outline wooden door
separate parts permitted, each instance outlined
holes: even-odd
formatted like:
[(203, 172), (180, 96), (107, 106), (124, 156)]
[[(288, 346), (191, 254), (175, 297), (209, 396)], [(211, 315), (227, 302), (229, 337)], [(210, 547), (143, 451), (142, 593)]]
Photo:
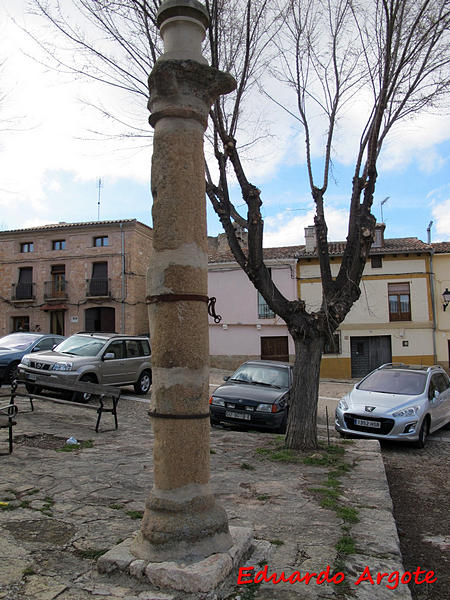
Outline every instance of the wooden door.
[(289, 361), (288, 336), (270, 336), (266, 337), (261, 337), (261, 360)]

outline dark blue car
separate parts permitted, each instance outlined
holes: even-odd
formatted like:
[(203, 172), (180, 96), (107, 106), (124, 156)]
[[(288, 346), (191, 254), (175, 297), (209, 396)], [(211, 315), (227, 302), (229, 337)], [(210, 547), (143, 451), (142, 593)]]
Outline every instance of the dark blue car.
[(44, 334), (28, 332), (15, 332), (0, 338), (0, 384), (10, 384), (17, 375), (17, 367), (24, 355), (28, 353), (41, 351), (50, 350), (65, 339), (63, 336), (52, 334)]
[(213, 393), (210, 399), (210, 421), (212, 425), (224, 423), (242, 426), (249, 428), (262, 428), (281, 433), (285, 433), (287, 424), (289, 405), (289, 396), (292, 385), (292, 365), (288, 363), (271, 361), (248, 361), (239, 367), (231, 377), (224, 378), (226, 383), (218, 387)]

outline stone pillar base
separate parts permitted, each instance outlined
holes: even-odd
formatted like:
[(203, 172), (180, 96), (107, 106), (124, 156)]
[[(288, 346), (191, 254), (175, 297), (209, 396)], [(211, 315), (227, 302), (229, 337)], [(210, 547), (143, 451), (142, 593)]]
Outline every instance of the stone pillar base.
[(182, 540), (165, 544), (154, 545), (145, 538), (140, 531), (133, 541), (131, 549), (135, 559), (137, 558), (148, 561), (160, 562), (178, 560), (199, 560), (212, 554), (217, 553), (224, 553), (231, 547), (233, 543), (230, 533), (226, 532), (204, 537), (196, 541), (186, 541)]
[(252, 546), (253, 536), (251, 529), (242, 527), (230, 527), (230, 533), (234, 544), (225, 552), (217, 552), (203, 559), (188, 561), (185, 554), (183, 560), (172, 560), (164, 562), (152, 562), (147, 560), (139, 559), (131, 552), (131, 547), (136, 545), (138, 533), (133, 537), (127, 539), (103, 555), (98, 559), (97, 566), (98, 571), (102, 573), (110, 573), (116, 571), (121, 571), (139, 579), (146, 579), (152, 584), (160, 588), (167, 588), (192, 593), (208, 592), (216, 588), (241, 562), (248, 554)]

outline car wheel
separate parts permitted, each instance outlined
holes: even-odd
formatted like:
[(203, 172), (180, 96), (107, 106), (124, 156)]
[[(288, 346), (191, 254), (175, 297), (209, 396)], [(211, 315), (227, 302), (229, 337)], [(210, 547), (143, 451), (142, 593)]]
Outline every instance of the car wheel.
[(9, 365), (6, 371), (5, 376), (5, 382), (9, 384), (13, 384), (12, 383), (18, 376), (18, 372), (17, 368), (19, 363), (18, 362), (14, 362)]
[(25, 387), (28, 393), (33, 394), (39, 395), (41, 392), (42, 391), (42, 387), (32, 384), (27, 383), (26, 382)]
[(146, 370), (142, 372), (142, 373), (137, 381), (134, 385), (134, 390), (136, 394), (141, 395), (148, 393), (152, 383), (152, 375), (151, 371)]
[(220, 420), (210, 417), (210, 423), (212, 427), (214, 427), (219, 426), (220, 422)]
[(425, 418), (423, 422), (419, 432), (419, 436), (418, 440), (414, 443), (414, 446), (419, 449), (423, 449), (425, 446), (428, 435), (429, 429), (429, 422), (428, 418)]
[(279, 434), (284, 434), (286, 433), (287, 425), (287, 412), (284, 416), (280, 426), (274, 431)]
[[(76, 402), (83, 403), (85, 404), (89, 402), (93, 396), (91, 393), (73, 392), (72, 396), (72, 400)], [(88, 374), (81, 377), (79, 381), (82, 382), (97, 383), (97, 380), (95, 376), (91, 374)]]

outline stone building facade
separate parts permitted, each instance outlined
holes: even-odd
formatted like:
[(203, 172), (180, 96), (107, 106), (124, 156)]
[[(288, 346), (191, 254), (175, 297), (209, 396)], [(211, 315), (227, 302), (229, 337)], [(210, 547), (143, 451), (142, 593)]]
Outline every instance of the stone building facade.
[(78, 223), (61, 223), (23, 229), (0, 232), (0, 335), (22, 330), (56, 333), (68, 336), (80, 330), (99, 331), (113, 331), (130, 334), (143, 334), (149, 331), (147, 312), (145, 301), (146, 289), (146, 272), (152, 252), (152, 228), (134, 219)]

